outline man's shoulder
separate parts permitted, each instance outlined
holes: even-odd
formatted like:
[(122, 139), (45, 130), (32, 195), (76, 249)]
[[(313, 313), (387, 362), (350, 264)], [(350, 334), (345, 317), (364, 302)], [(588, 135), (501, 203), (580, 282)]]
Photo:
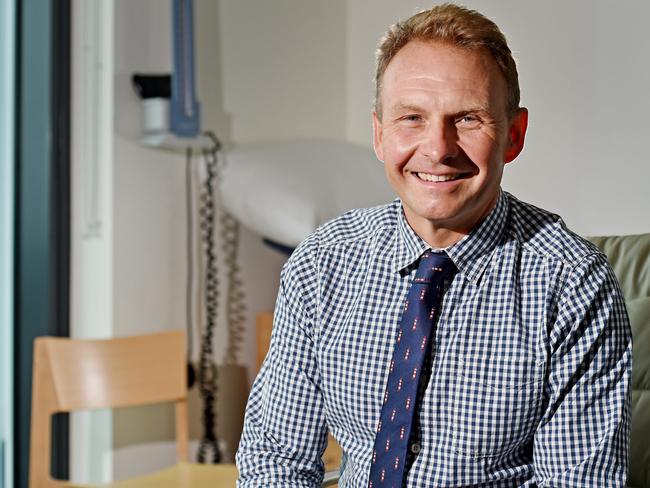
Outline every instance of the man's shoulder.
[(373, 207), (353, 209), (327, 222), (318, 228), (312, 236), (317, 238), (320, 247), (325, 248), (342, 244), (359, 242), (374, 238), (378, 233), (387, 232), (393, 232), (397, 223), (401, 207), (398, 199), (389, 203)]
[(570, 230), (559, 215), (526, 202), (519, 200), (508, 193), (510, 205), (509, 231), (514, 238), (518, 240), (525, 251), (544, 256), (552, 260), (557, 260), (570, 267), (575, 266), (589, 256), (596, 255), (602, 255), (601, 251), (592, 243)]
[(365, 246), (371, 241), (381, 236), (388, 236), (393, 234), (396, 227), (401, 209), (401, 202), (397, 199), (389, 203), (373, 207), (353, 209), (321, 225), (298, 246), (285, 264), (284, 268), (301, 268), (305, 266), (316, 266), (316, 264), (328, 250), (338, 247), (344, 247), (348, 250), (355, 246)]

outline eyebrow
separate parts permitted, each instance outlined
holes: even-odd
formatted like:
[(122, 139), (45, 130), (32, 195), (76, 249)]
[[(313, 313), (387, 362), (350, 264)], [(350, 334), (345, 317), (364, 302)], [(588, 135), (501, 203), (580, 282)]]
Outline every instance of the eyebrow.
[(488, 106), (484, 106), (479, 105), (471, 107), (470, 107), (466, 109), (459, 112), (459, 114), (478, 113), (490, 114), (492, 113)]
[(393, 111), (399, 111), (403, 110), (408, 111), (413, 111), (418, 112), (423, 110), (422, 107), (417, 106), (417, 105), (402, 103), (401, 102), (394, 105), (391, 107)]

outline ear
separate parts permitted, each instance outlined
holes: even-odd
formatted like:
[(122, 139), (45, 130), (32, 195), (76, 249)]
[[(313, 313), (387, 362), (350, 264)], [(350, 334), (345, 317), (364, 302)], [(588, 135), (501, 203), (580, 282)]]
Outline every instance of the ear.
[(382, 141), (383, 143), (383, 128), (376, 111), (372, 111), (373, 127), (373, 145), (375, 153), (377, 158), (382, 162), (384, 161), (383, 148)]
[(528, 122), (528, 110), (525, 108), (519, 108), (513, 116), (510, 122), (510, 126), (508, 130), (508, 143), (503, 155), (504, 164), (510, 163), (512, 161), (518, 156), (523, 149)]

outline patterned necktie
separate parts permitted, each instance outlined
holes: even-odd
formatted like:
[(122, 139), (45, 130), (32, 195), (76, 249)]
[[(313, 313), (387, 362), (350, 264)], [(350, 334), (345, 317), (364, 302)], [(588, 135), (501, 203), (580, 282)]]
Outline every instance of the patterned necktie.
[(450, 258), (445, 254), (426, 251), (422, 256), (414, 279), (409, 290), (395, 344), (381, 413), (377, 428), (370, 471), (369, 488), (398, 488), (402, 486), (407, 449), (412, 426), (416, 399), (422, 366), (427, 352), (433, 326), (443, 294), (443, 282), (452, 276), (456, 269)]

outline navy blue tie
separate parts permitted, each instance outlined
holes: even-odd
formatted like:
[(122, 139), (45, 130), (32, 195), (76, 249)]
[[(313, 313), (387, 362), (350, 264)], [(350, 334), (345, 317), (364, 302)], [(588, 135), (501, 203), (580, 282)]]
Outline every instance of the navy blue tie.
[(416, 404), (420, 375), (431, 338), (433, 325), (436, 320), (442, 297), (444, 281), (452, 277), (456, 269), (450, 258), (446, 254), (427, 251), (421, 257), (417, 271), (406, 300), (400, 325), (397, 334), (381, 413), (377, 428), (370, 471), (369, 488), (401, 488), (403, 480), (406, 457)]

